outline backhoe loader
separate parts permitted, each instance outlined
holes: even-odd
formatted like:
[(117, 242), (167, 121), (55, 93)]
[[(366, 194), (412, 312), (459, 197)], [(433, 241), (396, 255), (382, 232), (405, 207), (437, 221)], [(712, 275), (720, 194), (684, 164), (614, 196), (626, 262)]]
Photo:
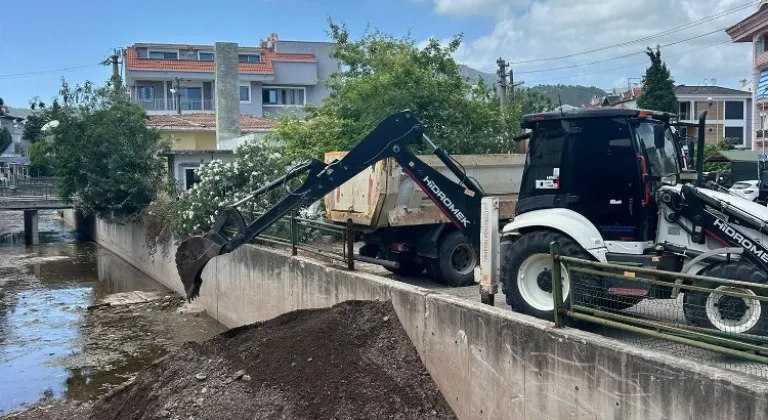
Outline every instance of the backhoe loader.
[[(636, 109), (598, 109), (534, 114), (523, 117), (522, 127), (530, 132), (529, 146), (514, 218), (501, 229), (501, 279), (506, 300), (514, 310), (551, 321), (553, 314), (550, 243), (558, 242), (563, 255), (604, 262), (657, 267), (668, 270), (765, 284), (768, 280), (768, 208), (737, 197), (701, 187), (706, 110), (699, 118), (695, 173), (687, 169), (672, 114)], [(432, 141), (412, 112), (406, 110), (389, 116), (343, 158), (327, 163), (313, 159), (292, 169), (286, 175), (262, 187), (252, 195), (224, 209), (208, 233), (185, 240), (178, 249), (175, 261), (189, 300), (199, 296), (203, 270), (208, 261), (250, 241), (291, 210), (314, 203), (377, 161), (391, 158), (418, 184), (452, 224), (450, 229), (462, 232), (478, 248), (480, 239), (480, 203), (486, 192), (447, 152)], [(689, 322), (707, 328), (748, 333), (767, 330), (768, 306), (757, 299), (744, 299), (687, 290), (684, 294), (685, 314)], [(673, 286), (651, 288), (625, 296), (628, 286), (608, 277), (595, 280), (594, 289), (605, 296), (614, 294), (625, 309), (645, 298), (671, 298), (682, 292)], [(247, 225), (237, 207), (302, 175), (304, 182), (253, 222)], [(421, 141), (426, 145), (460, 182), (453, 181), (416, 157), (408, 147)], [(563, 298), (568, 301), (570, 278), (563, 278)], [(653, 262), (660, 245), (663, 250), (660, 263)], [(226, 235), (226, 225), (236, 228), (235, 235)], [(717, 297), (719, 304), (707, 304)], [(689, 158), (694, 156), (689, 143)]]

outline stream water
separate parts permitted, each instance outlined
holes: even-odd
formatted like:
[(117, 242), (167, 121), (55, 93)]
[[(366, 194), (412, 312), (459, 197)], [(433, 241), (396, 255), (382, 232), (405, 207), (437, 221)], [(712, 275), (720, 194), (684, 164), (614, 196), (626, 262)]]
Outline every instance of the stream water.
[(55, 212), (41, 212), (39, 220), (40, 246), (24, 246), (22, 212), (0, 212), (0, 415), (19, 410), (30, 404), (53, 398), (88, 400), (125, 381), (149, 363), (180, 343), (205, 339), (223, 330), (218, 323), (204, 315), (183, 313), (167, 304), (141, 307), (88, 311), (88, 307), (109, 294), (133, 291), (159, 291), (171, 294), (167, 289), (107, 250), (93, 243), (79, 240)]

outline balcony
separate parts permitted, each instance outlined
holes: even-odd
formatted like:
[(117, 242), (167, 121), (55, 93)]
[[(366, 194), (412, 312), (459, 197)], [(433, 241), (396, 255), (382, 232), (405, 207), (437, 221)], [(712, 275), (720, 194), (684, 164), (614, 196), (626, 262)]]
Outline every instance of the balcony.
[[(162, 98), (154, 99), (148, 99), (138, 98), (133, 101), (147, 111), (158, 112), (162, 112), (177, 111), (177, 102), (171, 98), (167, 99)], [(214, 100), (198, 100), (182, 98), (179, 104), (182, 112), (192, 112), (215, 111), (215, 105)]]

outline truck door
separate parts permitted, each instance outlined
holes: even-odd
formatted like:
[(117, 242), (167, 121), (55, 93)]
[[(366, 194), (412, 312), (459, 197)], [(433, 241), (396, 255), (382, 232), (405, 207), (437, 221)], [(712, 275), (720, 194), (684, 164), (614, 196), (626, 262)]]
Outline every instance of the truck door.
[(637, 156), (629, 124), (625, 118), (614, 118), (582, 118), (569, 121), (567, 172), (563, 181), (570, 193), (575, 195), (579, 198), (569, 207), (588, 218), (601, 233), (604, 240), (625, 241), (644, 241), (646, 215), (642, 211), (643, 191)]

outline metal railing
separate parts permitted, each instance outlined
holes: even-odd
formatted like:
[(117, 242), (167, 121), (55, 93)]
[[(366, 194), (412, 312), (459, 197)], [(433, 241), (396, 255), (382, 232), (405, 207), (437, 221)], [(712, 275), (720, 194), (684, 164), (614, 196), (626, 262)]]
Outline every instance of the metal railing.
[(0, 177), (0, 197), (32, 197), (46, 199), (56, 199), (56, 177), (12, 177), (6, 178)]
[[(355, 245), (358, 234), (350, 218), (345, 225), (333, 224), (318, 220), (299, 217), (294, 211), (279, 219), (262, 233), (254, 238), (251, 242), (291, 249), (292, 256), (298, 256), (300, 251), (332, 262), (344, 264), (350, 270), (355, 270), (355, 261), (379, 265), (396, 269), (400, 267), (398, 262), (392, 261), (355, 254)], [(264, 213), (253, 213), (243, 210), (242, 215), (250, 220)], [(227, 234), (234, 234), (231, 230)]]
[[(165, 98), (149, 99), (143, 99), (139, 98), (134, 101), (146, 110), (153, 111), (177, 111), (177, 104), (173, 98), (163, 99)], [(211, 111), (215, 110), (215, 100), (194, 100), (182, 99), (180, 102), (181, 111)]]
[(651, 347), (759, 376), (768, 377), (768, 348), (768, 284), (764, 284), (707, 276), (693, 275), (621, 264), (603, 263), (560, 255), (559, 245), (554, 242), (551, 246), (552, 268), (552, 293), (554, 304), (554, 322), (556, 327), (563, 327), (567, 324), (591, 324), (629, 333), (624, 339), (635, 342), (641, 347)]

